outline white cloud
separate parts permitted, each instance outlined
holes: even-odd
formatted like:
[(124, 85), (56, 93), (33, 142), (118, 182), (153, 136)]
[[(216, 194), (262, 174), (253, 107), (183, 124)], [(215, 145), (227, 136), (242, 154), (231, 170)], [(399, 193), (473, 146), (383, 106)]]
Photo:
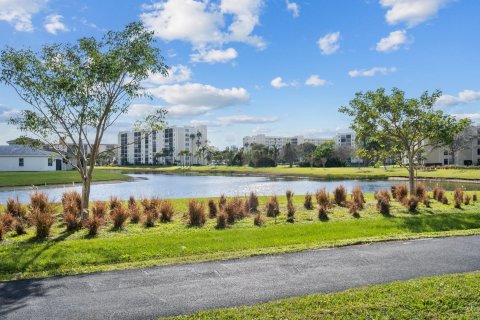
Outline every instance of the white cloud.
[(191, 61), (194, 62), (217, 63), (225, 63), (238, 57), (237, 51), (233, 48), (229, 48), (224, 50), (214, 50), (216, 49), (208, 50), (201, 50), (197, 53), (190, 55)]
[(215, 120), (193, 120), (189, 122), (193, 125), (198, 125), (219, 126), (225, 126), (233, 124), (251, 124), (272, 123), (278, 121), (278, 117), (259, 117), (248, 115), (232, 115), (228, 116), (217, 117)]
[(2, 105), (0, 105), (0, 123), (4, 123), (8, 122), (8, 120), (15, 116), (19, 115), (19, 111)]
[(275, 78), (271, 81), (271, 86), (275, 87), (276, 88), (280, 88), (288, 86), (290, 84), (285, 83), (281, 77), (279, 76)]
[(253, 134), (263, 134), (271, 132), (272, 130), (271, 128), (264, 126), (256, 126), (252, 131)]
[(406, 23), (410, 28), (427, 20), (438, 13), (439, 10), (452, 0), (380, 0), (380, 4), (388, 10), (385, 16), (387, 22), (392, 25), (400, 23)]
[(142, 104), (133, 104), (129, 109), (127, 114), (130, 116), (143, 117), (149, 115), (155, 114), (155, 112), (159, 109), (163, 107), (158, 105)]
[(451, 114), (457, 118), (462, 119), (480, 120), (480, 113), (474, 113), (470, 114)]
[(317, 75), (312, 75), (306, 79), (305, 84), (309, 86), (313, 86), (316, 87), (325, 85), (327, 82), (327, 80), (322, 79)]
[(329, 33), (319, 39), (317, 43), (323, 55), (329, 55), (335, 53), (340, 47), (339, 43), (338, 42), (340, 38), (340, 32), (335, 32), (333, 33)]
[(63, 17), (62, 15), (50, 15), (45, 18), (45, 22), (44, 27), (46, 31), (52, 34), (56, 35), (58, 31), (61, 31), (66, 32), (70, 30), (60, 21), (64, 18)]
[[(147, 27), (155, 31), (156, 35), (160, 38), (167, 41), (178, 40), (190, 42), (196, 48), (204, 48), (211, 45), (219, 46), (232, 41), (251, 44), (259, 48), (264, 48), (265, 44), (262, 38), (252, 34), (259, 21), (260, 10), (263, 4), (263, 0), (246, 0), (242, 1), (232, 0), (222, 0), (219, 5), (208, 0), (201, 1), (191, 0), (167, 0), (143, 6), (144, 12), (139, 16)], [(225, 21), (231, 22), (226, 25)]]
[(18, 31), (30, 32), (34, 30), (32, 23), (32, 16), (39, 12), (44, 7), (48, 0), (0, 0), (0, 19), (9, 23)]
[(376, 50), (380, 52), (389, 52), (399, 50), (402, 45), (407, 43), (408, 41), (407, 32), (404, 30), (398, 30), (392, 32), (386, 37), (381, 39), (376, 45)]
[(436, 105), (436, 106), (443, 107), (453, 106), (463, 104), (474, 103), (472, 102), (480, 101), (480, 91), (468, 90), (464, 90), (460, 92), (459, 92), (457, 96), (447, 95), (443, 95), (437, 100)]
[(170, 74), (166, 77), (159, 73), (155, 74), (151, 74), (147, 80), (145, 80), (145, 85), (149, 87), (158, 85), (176, 83), (185, 82), (190, 80), (192, 75), (192, 71), (189, 67), (179, 64), (181, 65), (175, 65), (171, 67), (168, 72)]
[(286, 0), (286, 2), (287, 10), (292, 12), (293, 17), (299, 17), (299, 7), (297, 3)]
[(210, 111), (236, 105), (240, 105), (248, 103), (250, 98), (248, 91), (243, 88), (220, 89), (213, 86), (196, 83), (185, 83), (187, 84), (164, 85), (158, 87), (149, 89), (149, 92), (154, 96), (163, 100), (167, 103), (166, 108), (169, 112), (169, 115), (178, 116), (183, 116), (204, 114)]
[(383, 67), (374, 67), (370, 69), (363, 69), (359, 70), (355, 69), (348, 72), (348, 75), (353, 78), (358, 77), (372, 77), (378, 74), (381, 74), (386, 75), (386, 74), (395, 72), (398, 70), (394, 67), (389, 67), (391, 68)]

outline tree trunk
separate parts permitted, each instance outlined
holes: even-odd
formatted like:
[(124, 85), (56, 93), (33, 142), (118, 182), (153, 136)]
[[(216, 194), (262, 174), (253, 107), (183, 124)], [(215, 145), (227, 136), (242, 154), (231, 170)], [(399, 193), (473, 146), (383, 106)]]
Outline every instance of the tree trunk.
[(81, 206), (82, 210), (81, 215), (81, 220), (82, 222), (89, 218), (89, 200), (91, 181), (91, 177), (85, 176), (83, 180), (82, 187), (82, 191)]
[(409, 159), (409, 165), (408, 169), (409, 173), (409, 187), (410, 193), (413, 193), (415, 189), (415, 170), (414, 166), (413, 159)]

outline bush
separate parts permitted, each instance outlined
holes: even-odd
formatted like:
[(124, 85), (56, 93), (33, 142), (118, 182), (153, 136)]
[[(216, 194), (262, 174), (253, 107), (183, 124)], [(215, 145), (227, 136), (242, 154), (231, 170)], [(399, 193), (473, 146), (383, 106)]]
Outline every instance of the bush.
[(433, 189), (433, 198), (439, 202), (442, 202), (443, 204), (443, 200), (445, 196), (445, 191), (442, 189), (438, 187), (437, 187)]
[(250, 192), (248, 200), (249, 210), (250, 212), (254, 213), (258, 212), (259, 201), (257, 196), (254, 192)]
[(131, 202), (130, 200), (128, 203), (128, 212), (130, 219), (131, 222), (136, 224), (137, 223), (140, 221), (142, 217), (140, 208), (135, 201)]
[(128, 207), (132, 206), (137, 205), (135, 198), (133, 195), (130, 195), (128, 202)]
[(418, 197), (414, 195), (409, 195), (411, 196), (407, 198), (406, 202), (408, 209), (409, 212), (412, 213), (416, 212), (418, 207), (419, 199)]
[(343, 207), (344, 206), (346, 205), (347, 197), (347, 193), (345, 187), (342, 185), (340, 185), (336, 187), (333, 192), (334, 200), (335, 204), (336, 204)]
[(146, 228), (154, 227), (156, 218), (157, 218), (154, 210), (151, 209), (153, 208), (150, 208), (145, 211), (144, 212), (144, 216), (143, 223)]
[(222, 211), (217, 216), (217, 223), (216, 228), (219, 229), (224, 229), (227, 227), (227, 223), (228, 217), (226, 213)]
[(287, 190), (286, 193), (287, 203), (292, 201), (293, 200), (293, 196), (294, 194), (291, 190)]
[(165, 200), (160, 203), (159, 212), (160, 210), (160, 220), (162, 223), (166, 223), (171, 222), (174, 214), (174, 210), (173, 203), (169, 200)]
[(347, 202), (347, 206), (349, 210), (349, 213), (352, 214), (353, 217), (357, 218), (361, 217), (360, 216), (358, 212), (360, 209), (358, 202), (354, 200), (352, 200)]
[(235, 197), (226, 203), (226, 204), (223, 211), (226, 213), (227, 217), (227, 222), (231, 224), (233, 224), (236, 220), (243, 219), (248, 213), (246, 210), (246, 206), (244, 201), (241, 199), (237, 197)]
[(458, 209), (461, 209), (461, 207), (464, 201), (464, 192), (462, 188), (461, 187), (457, 187), (454, 192), (454, 207)]
[(267, 203), (266, 207), (267, 211), (267, 217), (277, 217), (280, 213), (278, 200), (276, 196), (272, 196)]
[(418, 182), (415, 187), (415, 191), (414, 193), (415, 195), (420, 201), (424, 199), (426, 195), (426, 186), (422, 183)]
[(26, 210), (20, 203), (17, 196), (17, 199), (9, 198), (6, 205), (5, 213), (13, 217), (14, 221), (13, 225), (17, 235), (21, 235), (27, 232), (24, 230), (28, 227), (29, 223)]
[(99, 228), (103, 225), (104, 221), (102, 217), (98, 216), (93, 214), (93, 215), (88, 218), (85, 222), (84, 225), (88, 230), (88, 234), (89, 236), (93, 236), (97, 235), (98, 231)]
[(13, 229), (15, 225), (15, 219), (11, 214), (6, 211), (3, 215), (0, 216), (0, 224), (5, 232), (9, 232), (9, 231), (13, 230)]
[(202, 226), (205, 224), (206, 220), (205, 206), (203, 202), (200, 202), (196, 200), (191, 200), (188, 205), (188, 221), (189, 225), (194, 226)]
[(431, 201), (429, 196), (427, 195), (426, 195), (423, 200), (423, 204), (426, 206), (424, 207), (431, 208)]
[(476, 202), (477, 200), (477, 195), (475, 192), (472, 197), (473, 202)]
[(471, 198), (469, 194), (466, 194), (465, 196), (464, 203), (465, 205), (469, 205), (471, 200)]
[(262, 216), (260, 212), (259, 212), (255, 215), (254, 220), (254, 225), (257, 226), (263, 226), (265, 223), (265, 221)]
[(353, 188), (352, 193), (352, 199), (356, 206), (357, 211), (358, 210), (362, 210), (364, 208), (364, 204), (366, 203), (361, 187), (357, 186)]
[(403, 203), (405, 202), (408, 195), (408, 188), (406, 184), (401, 184), (396, 186), (395, 191), (394, 197), (398, 202)]
[(389, 216), (390, 214), (390, 195), (388, 191), (389, 190), (381, 190), (376, 193), (375, 194), (375, 198), (377, 201), (377, 209), (382, 215)]
[(218, 207), (220, 212), (223, 209), (227, 202), (227, 201), (226, 197), (222, 194), (219, 198), (219, 202)]
[(287, 205), (287, 222), (293, 223), (295, 219), (295, 207), (292, 202), (293, 201), (289, 201)]
[(92, 207), (92, 213), (95, 217), (104, 219), (106, 215), (107, 211), (107, 206), (105, 202), (103, 201), (94, 201)]
[(304, 204), (305, 209), (309, 210), (313, 209), (312, 199), (312, 195), (310, 193), (306, 193), (305, 197)]
[(62, 200), (61, 200), (63, 208), (63, 219), (66, 225), (67, 231), (73, 231), (79, 228), (81, 224), (80, 222), (81, 212), (81, 195), (76, 191), (67, 191), (62, 194)]
[(49, 202), (48, 196), (43, 192), (39, 192), (37, 191), (30, 194), (30, 209), (37, 208), (42, 212), (45, 212), (52, 208)]
[(330, 206), (330, 202), (329, 195), (326, 191), (325, 188), (321, 188), (323, 189), (318, 190), (316, 194), (316, 198), (317, 202), (320, 207), (328, 208)]
[(318, 214), (319, 220), (324, 221), (325, 221), (329, 220), (327, 212), (327, 207), (321, 205), (319, 208)]
[(441, 203), (445, 205), (448, 205), (449, 203), (449, 201), (446, 195), (443, 195), (442, 199), (441, 197)]
[(123, 229), (125, 223), (129, 216), (128, 211), (123, 207), (119, 201), (119, 205), (115, 204), (113, 208), (110, 212), (110, 216), (113, 224), (113, 229), (118, 230)]
[(33, 226), (35, 226), (36, 233), (36, 237), (41, 239), (49, 236), (51, 227), (54, 222), (54, 220), (51, 209), (47, 207), (41, 207), (34, 206), (36, 207), (32, 207), (30, 214), (30, 219)]
[(109, 209), (112, 211), (117, 208), (121, 207), (122, 206), (120, 201), (117, 197), (113, 196), (110, 198)]
[(215, 218), (217, 215), (218, 209), (216, 204), (214, 200), (210, 199), (208, 202), (209, 214), (209, 218)]

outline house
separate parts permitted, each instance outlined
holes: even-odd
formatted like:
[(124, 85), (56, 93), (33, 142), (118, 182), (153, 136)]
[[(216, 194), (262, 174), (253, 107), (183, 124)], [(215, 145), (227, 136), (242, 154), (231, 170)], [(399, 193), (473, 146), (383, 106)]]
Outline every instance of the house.
[(0, 171), (53, 171), (68, 170), (72, 168), (62, 161), (63, 157), (58, 153), (21, 145), (4, 145), (0, 146)]

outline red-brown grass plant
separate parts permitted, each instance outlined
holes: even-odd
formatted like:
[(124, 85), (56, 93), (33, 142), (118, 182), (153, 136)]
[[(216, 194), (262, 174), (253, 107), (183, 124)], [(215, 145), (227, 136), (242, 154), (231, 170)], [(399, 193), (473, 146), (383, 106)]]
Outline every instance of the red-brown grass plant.
[(394, 197), (395, 197), (397, 185), (391, 185), (390, 187), (391, 193)]
[(249, 204), (248, 199), (244, 199), (243, 202), (243, 210), (244, 208), (243, 212), (245, 217), (248, 217), (250, 214), (250, 208)]
[(54, 214), (54, 208), (50, 202), (46, 193), (42, 192), (33, 192), (30, 196), (30, 212), (29, 219), (31, 223), (35, 228), (37, 238), (45, 238), (49, 236), (51, 227), (54, 222), (53, 212)]
[(344, 207), (346, 205), (347, 197), (347, 193), (345, 187), (342, 185), (340, 185), (334, 188), (333, 195), (334, 201), (336, 205)]
[(326, 208), (330, 207), (331, 203), (330, 202), (329, 195), (325, 188), (321, 188), (323, 189), (318, 190), (316, 194), (316, 199), (319, 206), (322, 207)]
[(155, 226), (155, 221), (157, 218), (157, 217), (154, 210), (151, 209), (153, 208), (150, 208), (145, 211), (144, 210), (143, 224), (146, 228), (150, 228)]
[(4, 240), (4, 235), (7, 231), (6, 232), (6, 228), (3, 224), (1, 220), (0, 223), (0, 242)]
[(4, 212), (4, 214), (0, 216), (0, 225), (4, 228), (4, 232), (8, 232), (12, 230), (15, 226), (15, 219), (10, 213), (6, 212)]
[(254, 218), (254, 224), (255, 226), (259, 226), (259, 227), (264, 225), (265, 223), (265, 221), (263, 217), (260, 212), (259, 210), (255, 215)]
[(416, 197), (417, 197), (419, 201), (423, 201), (426, 196), (427, 193), (425, 184), (418, 182), (415, 187), (415, 191), (414, 193)]
[(304, 201), (304, 205), (305, 209), (310, 210), (312, 210), (313, 209), (312, 196), (310, 193), (306, 193)]
[(395, 189), (395, 194), (393, 195), (396, 200), (401, 203), (404, 203), (408, 195), (408, 188), (406, 184), (399, 184), (401, 185), (397, 185)]
[(169, 200), (164, 200), (160, 203), (159, 207), (160, 215), (160, 221), (163, 223), (167, 223), (172, 221), (174, 213), (174, 208), (173, 203)]
[(418, 207), (419, 202), (419, 198), (418, 197), (414, 195), (410, 195), (407, 199), (406, 201), (406, 205), (408, 209), (409, 212), (412, 213), (416, 212)]
[(99, 218), (104, 219), (107, 213), (107, 203), (103, 201), (94, 201), (92, 207), (92, 215)]
[(441, 199), (440, 202), (445, 205), (448, 205), (449, 203), (448, 197), (444, 194)]
[(445, 192), (442, 188), (436, 187), (433, 190), (433, 197), (436, 201), (441, 202), (443, 202), (443, 197), (444, 199)]
[(356, 208), (357, 210), (361, 210), (364, 208), (364, 204), (366, 203), (361, 187), (357, 186), (355, 186), (352, 191), (352, 201), (356, 204)]
[(214, 200), (210, 199), (208, 202), (209, 214), (209, 218), (215, 218), (217, 216), (218, 210), (216, 203)]
[(109, 206), (109, 208), (112, 212), (115, 208), (123, 206), (122, 205), (121, 202), (116, 196), (112, 196), (110, 199)]
[(233, 224), (236, 220), (243, 219), (248, 213), (247, 211), (246, 213), (246, 208), (245, 204), (243, 200), (237, 197), (236, 197), (234, 198), (233, 198), (224, 205), (223, 210), (227, 216), (227, 221), (229, 224)]
[(223, 209), (227, 202), (227, 200), (224, 194), (222, 194), (219, 198), (218, 203), (219, 201), (218, 207), (220, 212)]
[(349, 209), (349, 213), (355, 218), (359, 218), (360, 216), (358, 212), (360, 209), (359, 204), (354, 200), (352, 200), (347, 202), (347, 208)]
[(295, 206), (294, 206), (292, 201), (288, 201), (287, 208), (287, 219), (286, 221), (290, 223), (294, 223), (295, 219), (295, 210), (296, 212)]
[(7, 201), (6, 208), (4, 214), (9, 215), (14, 218), (14, 224), (13, 224), (16, 234), (19, 235), (26, 233), (25, 229), (29, 226), (29, 222), (26, 209), (20, 203), (17, 196), (17, 199), (9, 198)]
[(202, 202), (195, 200), (190, 200), (188, 206), (188, 221), (189, 225), (194, 226), (202, 226), (205, 224), (206, 220), (205, 204)]
[(464, 201), (464, 192), (462, 188), (461, 187), (457, 187), (454, 192), (454, 207), (458, 209), (461, 209), (461, 207)]
[(94, 214), (93, 214), (84, 222), (84, 226), (88, 229), (88, 235), (92, 237), (98, 234), (98, 231), (100, 227), (104, 224), (104, 219), (100, 216), (98, 216)]
[(431, 208), (431, 200), (428, 194), (427, 193), (423, 199), (423, 204), (426, 206), (424, 207)]
[(223, 211), (222, 211), (216, 215), (217, 221), (216, 228), (219, 229), (225, 229), (227, 226), (227, 222), (228, 218), (227, 214)]
[(294, 193), (292, 192), (294, 191), (288, 190), (286, 192), (287, 203), (292, 202)]
[(136, 224), (142, 219), (142, 216), (140, 207), (136, 202), (135, 200), (131, 201), (129, 199), (128, 206), (128, 213), (130, 218), (130, 222)]
[(249, 210), (250, 212), (254, 213), (258, 212), (258, 208), (259, 204), (258, 196), (253, 192), (254, 191), (250, 192), (248, 200)]
[(155, 197), (151, 199), (145, 199), (147, 198), (142, 199), (141, 202), (143, 209), (144, 213), (150, 212), (149, 213), (150, 215), (154, 220), (158, 219), (159, 215), (160, 215), (159, 208), (162, 202), (161, 198)]
[(274, 195), (269, 200), (266, 205), (267, 215), (267, 217), (277, 217), (280, 213), (278, 198)]
[(67, 231), (73, 231), (77, 229), (81, 226), (80, 220), (81, 212), (81, 196), (78, 192), (73, 190), (74, 191), (68, 191), (63, 193), (61, 201), (63, 208), (63, 219), (65, 223)]
[(113, 229), (115, 230), (119, 230), (123, 229), (125, 223), (129, 216), (128, 210), (126, 210), (124, 206), (119, 202), (119, 205), (115, 205), (111, 211), (110, 212), (110, 217), (113, 225)]
[(319, 220), (324, 221), (330, 220), (329, 219), (328, 214), (328, 210), (326, 206), (320, 205), (318, 213)]
[(375, 198), (377, 201), (377, 209), (382, 215), (389, 216), (390, 214), (390, 195), (388, 191), (389, 190), (381, 190), (375, 193)]
[(477, 202), (477, 195), (475, 192), (472, 197), (472, 201), (475, 202)]
[(464, 199), (464, 203), (465, 205), (469, 205), (471, 200), (471, 196), (468, 194), (466, 194)]

